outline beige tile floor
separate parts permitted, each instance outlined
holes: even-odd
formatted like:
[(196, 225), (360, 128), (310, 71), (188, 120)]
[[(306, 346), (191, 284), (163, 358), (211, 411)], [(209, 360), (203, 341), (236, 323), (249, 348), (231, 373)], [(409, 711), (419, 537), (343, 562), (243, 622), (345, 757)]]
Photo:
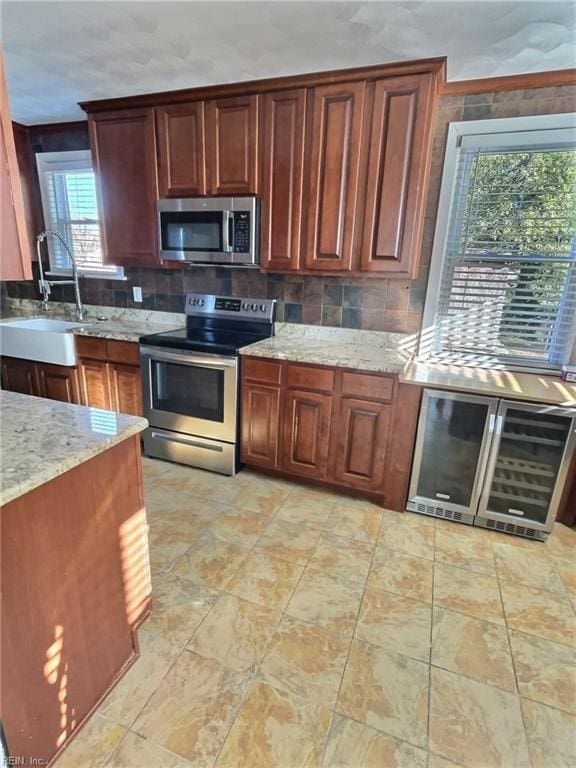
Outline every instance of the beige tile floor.
[(57, 763), (57, 768), (229, 768), (455, 768), (575, 768), (576, 759), (576, 532), (558, 525), (546, 545), (409, 514), (399, 515), (368, 503), (247, 472), (229, 479), (163, 462), (144, 460), (154, 599), (153, 613), (140, 632), (141, 657)]

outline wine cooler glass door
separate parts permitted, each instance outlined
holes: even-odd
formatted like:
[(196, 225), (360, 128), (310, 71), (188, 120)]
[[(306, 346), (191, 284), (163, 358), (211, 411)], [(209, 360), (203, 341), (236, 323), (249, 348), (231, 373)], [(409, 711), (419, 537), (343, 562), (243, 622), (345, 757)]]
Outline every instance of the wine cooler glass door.
[(486, 465), (497, 407), (497, 400), (470, 395), (446, 393), (432, 390), (424, 390), (412, 472), (409, 500), (407, 508), (412, 511), (471, 523), (477, 508), (482, 475)]
[(574, 411), (546, 406), (501, 401), (498, 413), (494, 443), (489, 462), (487, 475), (478, 513), (479, 517), (540, 531), (550, 531), (554, 522), (564, 480), (576, 440)]

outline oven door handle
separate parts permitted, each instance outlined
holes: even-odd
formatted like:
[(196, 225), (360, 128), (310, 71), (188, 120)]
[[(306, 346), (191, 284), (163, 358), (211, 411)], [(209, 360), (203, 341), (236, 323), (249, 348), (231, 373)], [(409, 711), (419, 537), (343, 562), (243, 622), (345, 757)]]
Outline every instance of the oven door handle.
[(164, 362), (176, 362), (189, 365), (200, 366), (208, 368), (233, 368), (237, 367), (237, 357), (223, 357), (208, 354), (204, 356), (193, 355), (185, 353), (171, 353), (153, 350), (145, 347), (141, 347), (140, 352), (142, 358)]

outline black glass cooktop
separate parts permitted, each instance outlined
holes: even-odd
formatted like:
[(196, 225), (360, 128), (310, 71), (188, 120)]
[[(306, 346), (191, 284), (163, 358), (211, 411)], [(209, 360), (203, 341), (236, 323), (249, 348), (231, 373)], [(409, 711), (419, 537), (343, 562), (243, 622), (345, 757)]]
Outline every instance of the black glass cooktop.
[(194, 351), (201, 351), (210, 353), (231, 355), (238, 354), (239, 349), (255, 342), (269, 337), (270, 333), (265, 333), (257, 331), (238, 330), (234, 328), (220, 329), (208, 328), (198, 329), (200, 328), (190, 329), (183, 328), (170, 331), (140, 337), (140, 343), (149, 346), (155, 346)]

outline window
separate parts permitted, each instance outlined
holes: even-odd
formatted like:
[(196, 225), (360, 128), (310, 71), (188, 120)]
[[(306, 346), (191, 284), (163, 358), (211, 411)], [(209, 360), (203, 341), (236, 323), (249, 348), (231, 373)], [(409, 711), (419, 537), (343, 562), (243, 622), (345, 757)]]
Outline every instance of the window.
[(576, 331), (576, 114), (453, 123), (450, 127), (447, 146), (420, 353), (433, 359), (477, 365), (494, 365), (545, 370), (560, 368), (567, 359)]
[[(124, 279), (123, 267), (103, 264), (95, 181), (90, 150), (49, 153), (37, 153), (36, 158), (39, 176), (45, 227), (59, 233), (70, 247), (76, 259), (81, 276), (114, 279)], [(57, 238), (49, 237), (47, 241), (51, 273), (71, 274), (71, 263), (65, 249)]]

